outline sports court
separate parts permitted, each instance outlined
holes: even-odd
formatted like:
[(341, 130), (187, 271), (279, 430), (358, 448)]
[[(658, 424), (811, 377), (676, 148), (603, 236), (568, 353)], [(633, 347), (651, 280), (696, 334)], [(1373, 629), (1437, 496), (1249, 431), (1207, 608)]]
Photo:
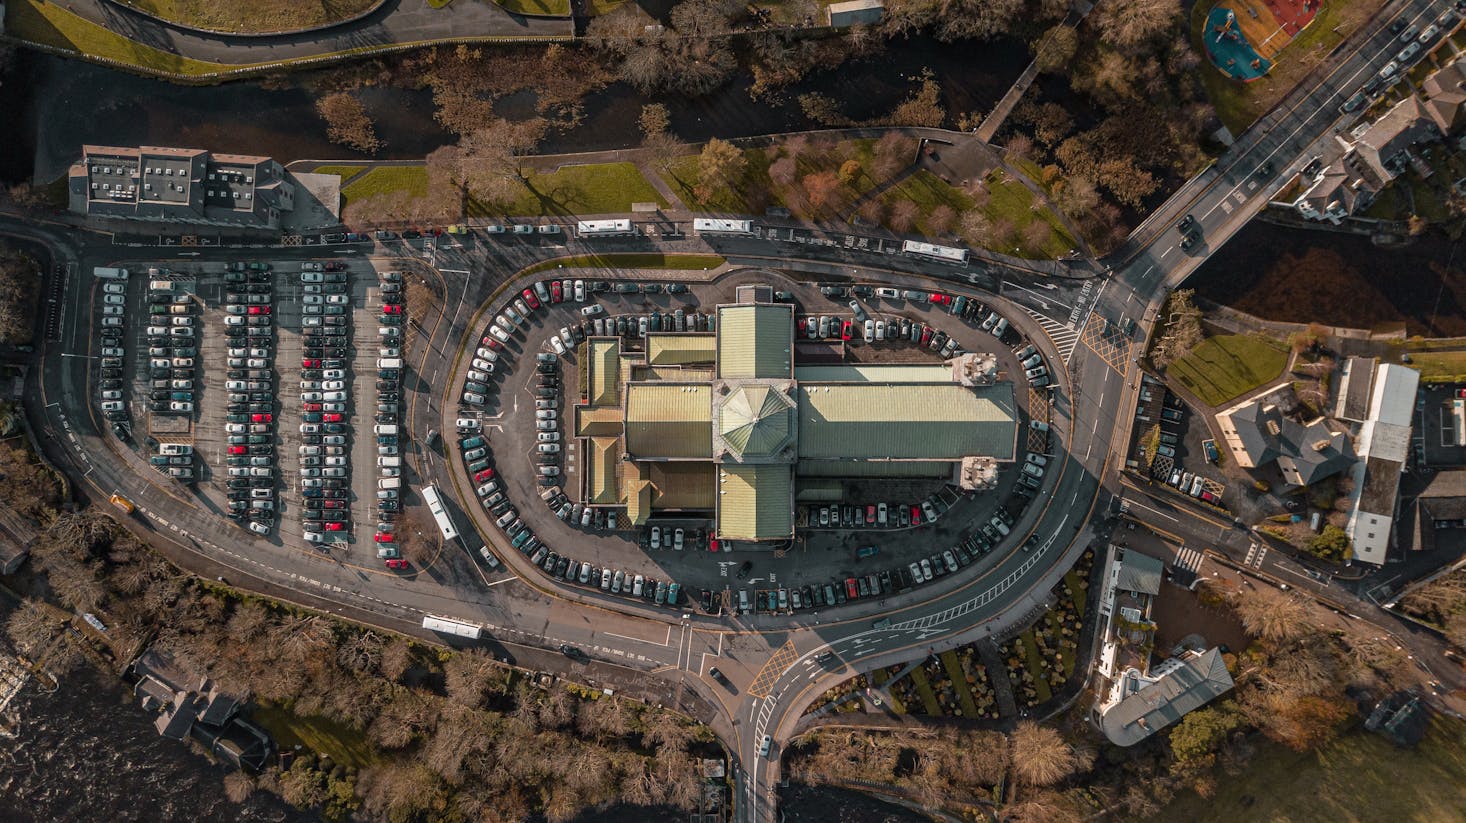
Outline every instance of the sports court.
[(1315, 18), (1321, 0), (1226, 0), (1226, 4), (1217, 6), (1208, 13), (1203, 39), (1209, 57), (1217, 68), (1229, 76), (1247, 82), (1265, 75), (1271, 68), (1274, 57)]

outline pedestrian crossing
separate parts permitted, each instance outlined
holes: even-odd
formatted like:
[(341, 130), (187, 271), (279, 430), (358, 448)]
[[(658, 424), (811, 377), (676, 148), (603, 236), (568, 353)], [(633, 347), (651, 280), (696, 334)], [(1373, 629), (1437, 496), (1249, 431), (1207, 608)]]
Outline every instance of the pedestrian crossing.
[(1034, 311), (1024, 306), (1023, 310), (1042, 326), (1058, 350), (1063, 361), (1067, 365), (1071, 358), (1074, 349), (1079, 339), (1079, 332), (1068, 324), (1057, 321), (1052, 318)]
[(1173, 562), (1174, 569), (1183, 570), (1194, 574), (1198, 572), (1204, 559), (1204, 555), (1200, 550), (1184, 546), (1177, 549)]
[(1261, 569), (1264, 558), (1268, 552), (1268, 547), (1254, 542), (1250, 546), (1244, 560), (1244, 565), (1250, 567), (1257, 569)]

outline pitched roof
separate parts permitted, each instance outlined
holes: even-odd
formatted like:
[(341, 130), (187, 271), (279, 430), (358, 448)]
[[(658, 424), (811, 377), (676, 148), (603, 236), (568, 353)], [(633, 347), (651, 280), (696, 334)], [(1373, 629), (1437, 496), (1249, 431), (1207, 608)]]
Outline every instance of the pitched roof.
[(629, 383), (626, 389), (626, 450), (637, 459), (658, 458), (710, 458), (712, 447), (711, 387), (707, 384), (665, 383)]
[(675, 462), (654, 462), (646, 464), (653, 494), (650, 505), (657, 509), (713, 509), (715, 505), (715, 468), (712, 463), (679, 461)]
[(952, 369), (944, 364), (914, 363), (881, 364), (865, 363), (833, 365), (801, 365), (795, 367), (795, 377), (799, 382), (816, 383), (845, 383), (849, 382), (872, 383), (943, 383), (952, 381)]
[(1016, 449), (1017, 416), (1011, 382), (968, 388), (950, 382), (942, 384), (879, 384), (873, 383), (801, 384), (798, 388), (798, 454), (800, 459), (893, 460), (956, 460), (969, 455), (987, 455), (999, 460), (1012, 460)]
[(1309, 485), (1343, 470), (1353, 463), (1353, 455), (1345, 435), (1331, 431), (1321, 420), (1305, 426), (1283, 415), (1280, 409), (1273, 403), (1257, 400), (1243, 405), (1226, 413), (1245, 451), (1256, 467), (1276, 461), (1286, 480), (1293, 485)]
[(587, 503), (600, 505), (611, 505), (619, 502), (617, 475), (620, 453), (619, 439), (612, 437), (598, 437), (590, 439), (587, 466), (588, 479), (587, 484)]
[(658, 366), (715, 363), (717, 348), (717, 339), (715, 335), (706, 333), (695, 334), (648, 334), (646, 342), (646, 359), (648, 364)]
[(1120, 562), (1116, 585), (1117, 590), (1141, 593), (1153, 596), (1159, 594), (1164, 570), (1163, 561), (1137, 551), (1127, 550)]
[(793, 306), (786, 304), (720, 305), (717, 316), (717, 350), (718, 376), (723, 379), (756, 378), (774, 379), (792, 377)]
[(619, 404), (620, 367), (619, 362), (619, 340), (612, 338), (593, 338), (588, 342), (589, 354), (586, 365), (588, 372), (588, 394), (590, 403), (595, 406), (614, 406)]
[(1175, 722), (1185, 715), (1233, 688), (1233, 681), (1226, 669), (1219, 648), (1213, 648), (1200, 655), (1193, 657), (1158, 680), (1102, 710), (1100, 724), (1108, 739), (1116, 745), (1130, 746)]
[(727, 463), (716, 466), (718, 482), (717, 503), (717, 530), (720, 538), (739, 540), (774, 540), (790, 537), (793, 533), (792, 467), (786, 464), (746, 464)]
[(718, 404), (718, 421), (719, 449), (726, 449), (739, 460), (776, 456), (786, 448), (794, 438), (795, 426), (795, 403), (785, 392), (766, 384), (749, 384), (733, 388)]

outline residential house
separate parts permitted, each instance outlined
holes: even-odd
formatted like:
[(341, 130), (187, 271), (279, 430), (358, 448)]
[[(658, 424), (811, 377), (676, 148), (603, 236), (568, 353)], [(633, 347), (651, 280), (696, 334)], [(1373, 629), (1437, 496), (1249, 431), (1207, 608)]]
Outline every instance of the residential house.
[(1284, 414), (1279, 400), (1272, 392), (1244, 401), (1219, 413), (1216, 419), (1226, 444), (1240, 467), (1254, 470), (1275, 463), (1289, 487), (1307, 486), (1342, 472), (1354, 462), (1354, 456), (1346, 435), (1330, 428), (1321, 417), (1304, 425)]
[(1350, 514), (1345, 530), (1352, 542), (1354, 559), (1383, 566), (1389, 548), (1395, 541), (1395, 526), (1400, 478), (1408, 460), (1414, 408), (1419, 382), (1419, 372), (1408, 367), (1394, 364), (1379, 365), (1373, 361), (1360, 362), (1354, 357), (1347, 390), (1351, 394), (1369, 371), (1370, 399), (1368, 414), (1360, 425), (1357, 441), (1358, 461), (1349, 469), (1352, 482)]
[(240, 716), (245, 699), (224, 692), (208, 679), (190, 674), (165, 652), (148, 649), (129, 666), (130, 675), (136, 678), (133, 691), (144, 709), (158, 714), (154, 724), (160, 736), (178, 741), (192, 738), (217, 757), (235, 767), (261, 771), (274, 750), (274, 744), (269, 735)]
[[(1378, 193), (1408, 168), (1413, 167), (1424, 176), (1429, 176), (1432, 170), (1411, 150), (1420, 145), (1438, 140), (1450, 129), (1442, 125), (1437, 109), (1448, 106), (1444, 97), (1436, 107), (1427, 106), (1419, 97), (1413, 95), (1401, 101), (1352, 139), (1338, 136), (1343, 149), (1342, 156), (1303, 181), (1307, 186), (1292, 205), (1305, 218), (1340, 223), (1344, 217), (1359, 214), (1369, 207)], [(1461, 114), (1450, 114), (1448, 121), (1453, 124)]]
[(1459, 56), (1422, 82), (1420, 88), (1425, 97), (1425, 110), (1443, 134), (1457, 133), (1462, 126), (1466, 126), (1466, 60)]

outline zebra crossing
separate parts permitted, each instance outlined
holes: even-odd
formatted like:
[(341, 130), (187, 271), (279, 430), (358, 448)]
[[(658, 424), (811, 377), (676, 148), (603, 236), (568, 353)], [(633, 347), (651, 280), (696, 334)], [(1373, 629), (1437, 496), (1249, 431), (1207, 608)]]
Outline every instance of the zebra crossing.
[(1079, 339), (1079, 332), (1069, 324), (1057, 321), (1024, 306), (1023, 310), (1042, 326), (1058, 350), (1063, 361), (1067, 365), (1071, 358), (1074, 349)]
[(1204, 558), (1203, 553), (1199, 550), (1182, 545), (1178, 547), (1172, 561), (1172, 581), (1181, 586), (1189, 587), (1196, 579)]
[(1250, 545), (1244, 560), (1244, 565), (1252, 568), (1261, 569), (1264, 558), (1268, 552), (1268, 547), (1255, 542)]

